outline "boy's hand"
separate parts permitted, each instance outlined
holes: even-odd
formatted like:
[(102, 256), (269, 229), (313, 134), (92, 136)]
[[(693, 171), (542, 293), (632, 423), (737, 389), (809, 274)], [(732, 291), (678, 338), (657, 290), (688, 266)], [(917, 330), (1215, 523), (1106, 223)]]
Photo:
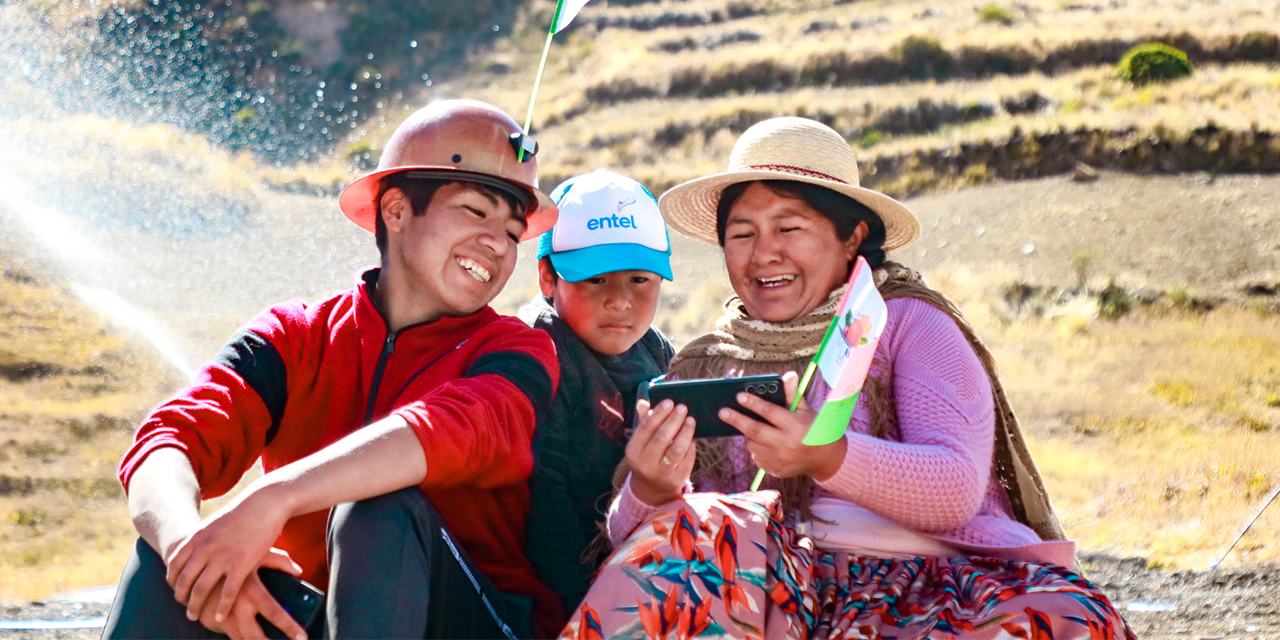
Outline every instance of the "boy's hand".
[(693, 442), (695, 420), (689, 417), (687, 407), (665, 400), (652, 409), (646, 400), (638, 400), (636, 414), (642, 417), (626, 448), (626, 459), (631, 469), (631, 489), (636, 498), (649, 505), (660, 505), (680, 498), (689, 479), (697, 455)]
[[(720, 409), (720, 418), (743, 433), (746, 438), (746, 446), (758, 467), (777, 478), (785, 478), (807, 475), (821, 481), (832, 477), (843, 463), (847, 445), (844, 437), (829, 445), (815, 446), (804, 445), (803, 441), (818, 414), (802, 398), (794, 412), (747, 393), (739, 393), (736, 398), (743, 407), (762, 417), (765, 421), (757, 421), (729, 408)], [(783, 384), (788, 404), (794, 402), (798, 385), (798, 376), (794, 371), (783, 374)]]
[(176, 600), (186, 605), (188, 618), (200, 621), (207, 626), (208, 611), (212, 609), (212, 623), (230, 634), (231, 629), (247, 636), (261, 635), (254, 614), (260, 613), (292, 638), (305, 638), (305, 633), (266, 591), (255, 574), (259, 566), (276, 568), (296, 576), (302, 571), (283, 551), (271, 549), (288, 519), (288, 512), (277, 503), (251, 488), (204, 522), (199, 529), (177, 546), (166, 561), (167, 569), (166, 579), (173, 588)]

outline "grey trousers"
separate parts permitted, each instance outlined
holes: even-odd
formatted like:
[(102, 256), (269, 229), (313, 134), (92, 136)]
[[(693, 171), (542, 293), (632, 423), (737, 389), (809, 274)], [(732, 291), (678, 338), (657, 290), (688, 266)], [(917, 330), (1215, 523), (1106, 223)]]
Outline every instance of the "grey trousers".
[[(445, 527), (437, 511), (415, 486), (367, 500), (338, 506), (330, 514), (328, 541), (330, 574), (325, 617), (307, 633), (313, 638), (478, 638), (508, 640), (531, 637), (531, 599), (499, 592), (475, 566)], [(143, 541), (139, 540), (122, 576), (115, 601), (104, 628), (102, 638), (224, 638), (189, 620), (164, 579), (166, 569), (160, 556)]]

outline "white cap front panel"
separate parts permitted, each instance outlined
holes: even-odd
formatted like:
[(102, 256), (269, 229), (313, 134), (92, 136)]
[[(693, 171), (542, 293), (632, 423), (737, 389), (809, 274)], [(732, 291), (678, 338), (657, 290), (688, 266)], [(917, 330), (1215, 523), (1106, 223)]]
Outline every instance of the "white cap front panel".
[(560, 213), (559, 219), (552, 232), (552, 249), (556, 252), (570, 251), (598, 245), (624, 243), (640, 245), (661, 252), (669, 251), (668, 234), (655, 199), (644, 187), (634, 180), (606, 170), (599, 170), (576, 177), (551, 194), (557, 200)]

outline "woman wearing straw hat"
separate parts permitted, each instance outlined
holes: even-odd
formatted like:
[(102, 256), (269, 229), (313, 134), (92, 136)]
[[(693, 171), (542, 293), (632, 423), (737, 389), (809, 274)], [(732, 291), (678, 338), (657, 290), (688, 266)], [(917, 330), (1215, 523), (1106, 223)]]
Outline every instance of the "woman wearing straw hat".
[[(814, 383), (794, 413), (744, 394), (740, 401), (762, 421), (725, 408), (720, 416), (745, 435), (693, 442), (693, 422), (682, 405), (638, 406), (642, 419), (630, 441), (620, 478), (625, 478), (609, 513), (609, 536), (617, 549), (562, 636), (569, 637), (732, 635), (741, 637), (976, 638), (1133, 638), (1132, 633), (1104, 595), (1074, 571), (1074, 543), (1066, 541), (1000, 385), (992, 357), (957, 307), (908, 268), (886, 260), (885, 252), (906, 246), (919, 236), (919, 221), (905, 206), (880, 193), (859, 187), (857, 164), (845, 139), (821, 123), (799, 118), (776, 118), (754, 125), (736, 142), (727, 171), (684, 183), (665, 193), (659, 204), (670, 226), (696, 239), (722, 246), (734, 296), (713, 331), (687, 345), (671, 364), (672, 376), (688, 379), (783, 372), (789, 403), (834, 314), (856, 256), (866, 258), (889, 312), (871, 370), (843, 439), (818, 448), (800, 444), (828, 390)], [(743, 493), (759, 468), (771, 475), (770, 491)]]

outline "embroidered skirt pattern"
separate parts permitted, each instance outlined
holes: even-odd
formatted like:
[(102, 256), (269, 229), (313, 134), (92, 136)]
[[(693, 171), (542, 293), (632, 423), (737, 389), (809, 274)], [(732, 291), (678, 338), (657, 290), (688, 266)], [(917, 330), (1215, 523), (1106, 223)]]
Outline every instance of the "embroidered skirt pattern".
[(784, 524), (775, 491), (732, 494), (693, 494), (670, 504), (636, 530), (603, 566), (594, 585), (560, 636), (565, 639), (654, 638), (931, 639), (964, 639), (1103, 640), (1136, 638), (1105, 595), (1075, 572), (1061, 566), (975, 557), (894, 559), (825, 552)]

